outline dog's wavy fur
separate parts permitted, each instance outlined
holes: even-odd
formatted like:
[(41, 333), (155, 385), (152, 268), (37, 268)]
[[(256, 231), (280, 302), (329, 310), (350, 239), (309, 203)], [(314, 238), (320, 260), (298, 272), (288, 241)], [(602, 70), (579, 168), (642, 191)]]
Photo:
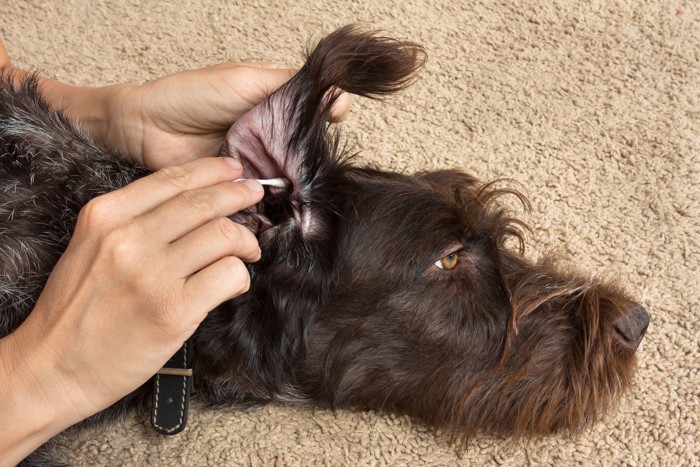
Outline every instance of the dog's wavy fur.
[[(363, 96), (381, 97), (409, 86), (426, 56), (421, 47), (348, 26), (322, 39), (295, 77), (233, 126), (220, 155), (239, 157), (249, 176), (283, 176), (289, 180), (288, 190), (271, 190), (259, 205), (235, 218), (257, 233), (264, 257), (250, 268), (251, 290), (213, 310), (194, 334), (195, 397), (212, 406), (247, 406), (275, 401), (380, 410), (406, 414), (449, 433), (459, 445), (480, 431), (519, 436), (581, 430), (607, 412), (631, 382), (635, 365), (634, 347), (625, 346), (615, 324), (640, 307), (615, 284), (567, 271), (550, 258), (535, 263), (524, 257), (523, 224), (498, 201), (511, 194), (527, 205), (522, 195), (497, 183), (485, 184), (454, 169), (405, 175), (353, 165), (326, 123), (340, 89)], [(88, 200), (149, 174), (93, 143), (74, 123), (44, 102), (36, 80), (6, 75), (0, 79), (0, 337), (11, 333), (30, 313), (54, 264), (67, 246), (80, 209)], [(119, 417), (132, 408), (144, 408), (150, 399), (150, 384), (83, 423), (101, 423)], [(435, 262), (452, 253), (458, 256), (455, 269), (441, 269)], [(27, 464), (47, 462), (48, 446), (27, 459)]]

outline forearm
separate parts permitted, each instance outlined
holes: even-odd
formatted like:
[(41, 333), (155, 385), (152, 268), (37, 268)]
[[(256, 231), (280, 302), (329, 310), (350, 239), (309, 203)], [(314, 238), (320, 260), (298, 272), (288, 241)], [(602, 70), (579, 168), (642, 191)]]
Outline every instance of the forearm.
[[(81, 126), (84, 131), (97, 143), (128, 157), (132, 138), (127, 138), (126, 133), (134, 131), (128, 120), (121, 125), (114, 125), (115, 117), (121, 110), (121, 102), (125, 94), (135, 86), (127, 85), (117, 85), (101, 87), (81, 87), (67, 84), (38, 75), (41, 93), (51, 107), (62, 111)], [(0, 37), (0, 68), (18, 85), (20, 81), (30, 76), (30, 72), (12, 66), (2, 39)], [(139, 127), (135, 123), (133, 127)], [(140, 150), (140, 146), (135, 149)]]
[(61, 378), (57, 377), (55, 365), (47, 358), (43, 357), (41, 349), (35, 341), (32, 345), (20, 345), (26, 330), (20, 327), (16, 332), (0, 340), (0, 413), (2, 417), (0, 428), (0, 466), (11, 466), (16, 464), (52, 437), (79, 421), (81, 417), (72, 405), (75, 394)]
[[(129, 141), (125, 133), (128, 129), (114, 123), (116, 114), (120, 112), (120, 102), (124, 95), (133, 86), (127, 85), (116, 85), (100, 87), (84, 87), (71, 85), (38, 75), (39, 88), (42, 95), (51, 108), (61, 111), (80, 126), (83, 131), (99, 144), (128, 157), (130, 148), (125, 147)], [(30, 72), (16, 68), (12, 68), (12, 75), (17, 86), (24, 79), (30, 76)], [(115, 141), (125, 143), (120, 145), (115, 145)]]
[(115, 150), (123, 155), (128, 156), (128, 149), (123, 145), (115, 147), (114, 142), (122, 141), (127, 142), (124, 133), (125, 129), (113, 124), (116, 120), (115, 115), (120, 112), (120, 100), (130, 87), (129, 85), (116, 85), (101, 87), (82, 87), (70, 85), (39, 76), (40, 89), (47, 102), (52, 108), (63, 111), (69, 118), (78, 123), (85, 132), (97, 143), (109, 149)]
[(62, 111), (73, 120), (78, 122), (93, 138), (99, 142), (104, 139), (104, 135), (109, 124), (109, 111), (111, 103), (111, 87), (98, 88), (73, 86), (43, 77), (39, 77), (39, 84), (41, 92), (49, 105), (53, 108)]

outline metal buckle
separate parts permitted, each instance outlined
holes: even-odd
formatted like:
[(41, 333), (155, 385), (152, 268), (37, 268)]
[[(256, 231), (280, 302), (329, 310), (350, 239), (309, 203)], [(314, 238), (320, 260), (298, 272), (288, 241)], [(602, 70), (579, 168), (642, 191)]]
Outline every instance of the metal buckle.
[(156, 374), (189, 377), (193, 375), (193, 369), (182, 369), (162, 367)]

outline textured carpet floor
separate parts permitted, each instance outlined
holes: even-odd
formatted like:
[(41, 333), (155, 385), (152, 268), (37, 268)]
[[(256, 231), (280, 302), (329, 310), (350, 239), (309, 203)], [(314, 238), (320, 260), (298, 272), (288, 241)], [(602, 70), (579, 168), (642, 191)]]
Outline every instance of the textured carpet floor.
[(460, 458), (441, 435), (405, 418), (383, 415), (270, 406), (254, 413), (193, 409), (189, 428), (175, 439), (158, 436), (136, 417), (105, 432), (93, 431), (64, 439), (71, 463), (82, 465), (447, 465), (518, 464), (700, 465), (700, 297), (700, 29), (698, 2), (676, 0), (472, 2), (378, 1), (320, 3), (312, 1), (80, 1), (1, 0), (0, 31), (15, 62), (72, 83), (93, 84), (147, 80), (171, 72), (231, 60), (257, 60), (299, 64), (300, 52), (308, 40), (349, 22), (362, 21), (426, 45), (430, 62), (414, 87), (383, 104), (356, 100), (343, 132), (363, 150), (365, 158), (394, 169), (461, 167), (485, 179), (508, 177), (520, 181), (533, 204), (530, 256), (552, 249), (588, 270), (618, 274), (652, 314), (650, 329), (639, 351), (640, 365), (635, 388), (616, 412), (577, 439), (560, 436), (514, 444), (494, 437), (479, 437)]

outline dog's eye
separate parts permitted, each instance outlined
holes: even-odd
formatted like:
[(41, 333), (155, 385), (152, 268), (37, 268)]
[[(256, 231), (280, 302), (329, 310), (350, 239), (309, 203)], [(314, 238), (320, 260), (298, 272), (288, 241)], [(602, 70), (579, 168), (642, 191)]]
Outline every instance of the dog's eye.
[(439, 268), (445, 270), (452, 270), (457, 266), (459, 258), (458, 252), (454, 252), (446, 256), (435, 262), (435, 265)]

